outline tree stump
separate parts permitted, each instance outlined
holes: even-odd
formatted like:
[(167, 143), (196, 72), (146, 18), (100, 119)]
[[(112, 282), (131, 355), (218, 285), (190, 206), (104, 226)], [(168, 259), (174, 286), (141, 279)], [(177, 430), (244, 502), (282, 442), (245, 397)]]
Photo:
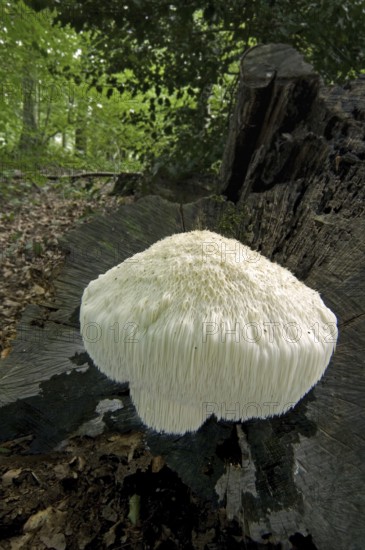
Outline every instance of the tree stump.
[[(57, 281), (57, 299), (52, 306), (31, 306), (25, 311), (12, 354), (0, 364), (1, 440), (31, 435), (29, 452), (47, 452), (98, 417), (98, 403), (119, 401), (121, 406), (102, 413), (103, 429), (143, 430), (152, 452), (164, 455), (167, 463), (195, 491), (212, 499), (218, 496), (225, 502), (228, 515), (238, 521), (246, 537), (261, 543), (270, 536), (285, 546), (294, 533), (311, 534), (318, 548), (359, 550), (364, 544), (364, 410), (365, 279), (364, 164), (365, 78), (349, 83), (344, 87), (325, 87), (309, 65), (290, 46), (272, 45), (255, 47), (242, 59), (240, 87), (222, 167), (221, 195), (186, 204), (175, 204), (152, 195), (124, 207), (107, 219), (99, 217), (68, 235), (65, 246), (70, 251), (64, 270)], [(235, 425), (210, 420), (197, 432), (179, 438), (157, 434), (142, 426), (128, 397), (128, 387), (111, 383), (97, 371), (83, 349), (78, 326), (78, 311), (82, 291), (89, 281), (126, 258), (173, 233), (206, 228), (237, 239), (285, 267), (320, 294), (339, 319), (339, 339), (336, 352), (322, 380), (298, 405), (284, 416)]]

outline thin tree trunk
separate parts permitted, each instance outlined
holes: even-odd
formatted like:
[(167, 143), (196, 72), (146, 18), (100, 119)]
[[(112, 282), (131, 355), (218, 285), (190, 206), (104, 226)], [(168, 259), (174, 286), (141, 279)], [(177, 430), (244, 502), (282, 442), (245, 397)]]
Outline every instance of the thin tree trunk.
[(38, 131), (36, 119), (36, 108), (35, 99), (36, 83), (32, 75), (28, 74), (24, 74), (22, 81), (23, 103), (23, 111), (22, 115), (23, 125), (18, 147), (21, 152), (31, 153), (33, 151), (37, 148), (39, 142), (38, 135)]
[(77, 112), (77, 116), (75, 132), (75, 148), (77, 153), (83, 155), (83, 156), (87, 154), (87, 136), (86, 132), (87, 126), (87, 102), (82, 102), (78, 105)]

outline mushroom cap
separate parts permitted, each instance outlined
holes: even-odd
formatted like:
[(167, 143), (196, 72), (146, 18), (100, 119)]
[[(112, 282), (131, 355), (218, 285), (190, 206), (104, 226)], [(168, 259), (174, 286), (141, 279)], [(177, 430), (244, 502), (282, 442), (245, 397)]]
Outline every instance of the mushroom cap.
[(86, 350), (100, 370), (115, 381), (129, 382), (131, 397), (143, 422), (158, 431), (181, 434), (198, 429), (212, 413), (218, 418), (238, 421), (284, 413), (296, 404), (323, 375), (335, 348), (337, 337), (337, 323), (335, 315), (324, 304), (319, 294), (302, 283), (287, 270), (237, 241), (209, 231), (196, 230), (167, 237), (109, 270), (88, 285), (83, 294), (80, 315), (81, 330)]

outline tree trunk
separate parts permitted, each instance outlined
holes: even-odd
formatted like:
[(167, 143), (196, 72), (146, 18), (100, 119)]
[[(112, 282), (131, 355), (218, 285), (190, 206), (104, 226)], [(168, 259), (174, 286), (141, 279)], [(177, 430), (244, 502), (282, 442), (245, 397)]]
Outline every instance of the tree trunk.
[(23, 112), (22, 117), (23, 125), (18, 147), (22, 153), (31, 153), (35, 151), (39, 143), (38, 129), (36, 119), (36, 102), (35, 98), (36, 88), (36, 84), (35, 80), (31, 74), (25, 74), (22, 79), (23, 101)]
[[(239, 522), (234, 533), (263, 545), (270, 539), (288, 549), (288, 538), (311, 533), (317, 547), (335, 550), (362, 548), (365, 537), (363, 522), (364, 492), (359, 486), (364, 476), (364, 417), (365, 275), (364, 108), (365, 78), (349, 83), (346, 88), (321, 86), (320, 79), (293, 49), (282, 45), (258, 47), (249, 51), (241, 63), (242, 80), (224, 158), (220, 191), (229, 198), (213, 197), (182, 205), (169, 202), (155, 196), (144, 198), (105, 218), (99, 216), (67, 236), (68, 261), (56, 284), (56, 303), (26, 309), (12, 354), (0, 364), (1, 394), (0, 438), (5, 439), (31, 435), (30, 451), (46, 452), (95, 417), (96, 405), (105, 398), (118, 399), (124, 404), (120, 413), (108, 416), (105, 430), (143, 430), (149, 447), (155, 455), (164, 455), (166, 462), (192, 490), (210, 499), (219, 498), (225, 504), (227, 515)], [(292, 410), (282, 416), (230, 425), (210, 419), (197, 433), (176, 438), (154, 433), (142, 426), (124, 388), (102, 378), (85, 353), (79, 333), (78, 310), (84, 287), (101, 273), (162, 238), (173, 233), (206, 228), (236, 238), (290, 270), (307, 285), (319, 291), (325, 303), (337, 316), (340, 334), (337, 349), (322, 380)]]
[(77, 107), (77, 113), (75, 133), (75, 148), (77, 153), (85, 157), (87, 153), (87, 102), (82, 101)]

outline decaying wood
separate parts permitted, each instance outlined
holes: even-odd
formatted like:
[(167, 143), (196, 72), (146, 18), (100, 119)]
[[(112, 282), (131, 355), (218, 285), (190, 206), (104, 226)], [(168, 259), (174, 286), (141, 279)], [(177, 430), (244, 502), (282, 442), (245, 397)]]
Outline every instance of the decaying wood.
[[(230, 200), (237, 201), (240, 197), (244, 199), (250, 192), (260, 192), (273, 186), (276, 181), (286, 182), (286, 173), (289, 181), (293, 176), (291, 168), (295, 160), (295, 151), (292, 135), (293, 131), (305, 133), (303, 126), (305, 120), (318, 91), (320, 78), (295, 50), (285, 45), (266, 45), (254, 49), (242, 59), (240, 70), (241, 77), (237, 102), (231, 121), (231, 125), (224, 156), (222, 168), (222, 190)], [(290, 157), (290, 164), (286, 163)]]
[(117, 177), (121, 174), (117, 173), (108, 171), (97, 171), (95, 172), (82, 172), (67, 174), (53, 175), (49, 174), (45, 174), (45, 177), (50, 180), (69, 179), (73, 180), (82, 178), (105, 177)]
[[(50, 174), (46, 171), (39, 170), (40, 175), (50, 180), (71, 179), (71, 180), (83, 178), (100, 177), (116, 177), (120, 175), (120, 173), (118, 173), (107, 171), (95, 171), (97, 172), (85, 171), (80, 172), (78, 171), (70, 171), (66, 174), (63, 170), (61, 174)], [(26, 180), (29, 176), (29, 172), (24, 172), (18, 169), (11, 170), (11, 177), (14, 179), (22, 179)]]
[[(57, 280), (57, 300), (52, 307), (33, 307), (27, 309), (12, 354), (0, 363), (1, 439), (32, 435), (31, 451), (43, 451), (54, 447), (97, 417), (96, 408), (102, 400), (119, 401), (124, 408), (103, 417), (106, 430), (143, 430), (153, 455), (161, 456), (189, 487), (207, 497), (228, 494), (229, 514), (236, 517), (246, 535), (261, 543), (263, 534), (284, 545), (295, 532), (310, 533), (318, 548), (357, 549), (364, 545), (364, 429), (365, 267), (364, 162), (365, 78), (349, 83), (346, 88), (325, 88), (318, 77), (293, 49), (282, 45), (257, 47), (246, 55), (241, 66), (242, 80), (223, 163), (221, 192), (234, 202), (212, 197), (179, 206), (154, 195), (125, 206), (108, 218), (97, 217), (71, 234), (65, 245), (69, 252), (64, 271)], [(340, 333), (337, 350), (323, 379), (295, 408), (282, 417), (246, 422), (241, 427), (209, 420), (197, 434), (176, 438), (153, 433), (142, 426), (130, 402), (127, 387), (111, 383), (96, 371), (83, 349), (78, 330), (78, 309), (83, 288), (99, 274), (169, 234), (204, 227), (238, 239), (289, 269), (304, 282), (321, 293), (324, 301), (337, 315)]]
[[(364, 445), (360, 441), (365, 420), (361, 407), (365, 389), (362, 351), (364, 344), (365, 309), (365, 217), (365, 140), (365, 78), (352, 82), (344, 88), (322, 86), (319, 78), (294, 50), (285, 46), (264, 46), (249, 53), (241, 65), (242, 78), (222, 168), (222, 192), (237, 203), (238, 218), (236, 235), (243, 241), (289, 269), (310, 286), (320, 291), (326, 303), (338, 315), (340, 338), (335, 357), (322, 382), (314, 391), (315, 401), (308, 405), (307, 419), (312, 418), (314, 432), (309, 438), (301, 437), (293, 446), (293, 481), (302, 501), (294, 505), (289, 514), (271, 503), (267, 523), (269, 529), (275, 532), (293, 521), (299, 527), (311, 530), (320, 548), (330, 544), (336, 548), (362, 546), (365, 532), (359, 521), (359, 510), (364, 509), (364, 500), (356, 489), (364, 470), (360, 457), (364, 455)], [(283, 457), (285, 450), (276, 431), (275, 437), (263, 438), (265, 445), (272, 447)], [(259, 531), (263, 524), (252, 522), (251, 532)], [(246, 513), (252, 500), (250, 495), (246, 499)], [(284, 494), (290, 493), (287, 479)], [(276, 503), (279, 492), (276, 486)]]

